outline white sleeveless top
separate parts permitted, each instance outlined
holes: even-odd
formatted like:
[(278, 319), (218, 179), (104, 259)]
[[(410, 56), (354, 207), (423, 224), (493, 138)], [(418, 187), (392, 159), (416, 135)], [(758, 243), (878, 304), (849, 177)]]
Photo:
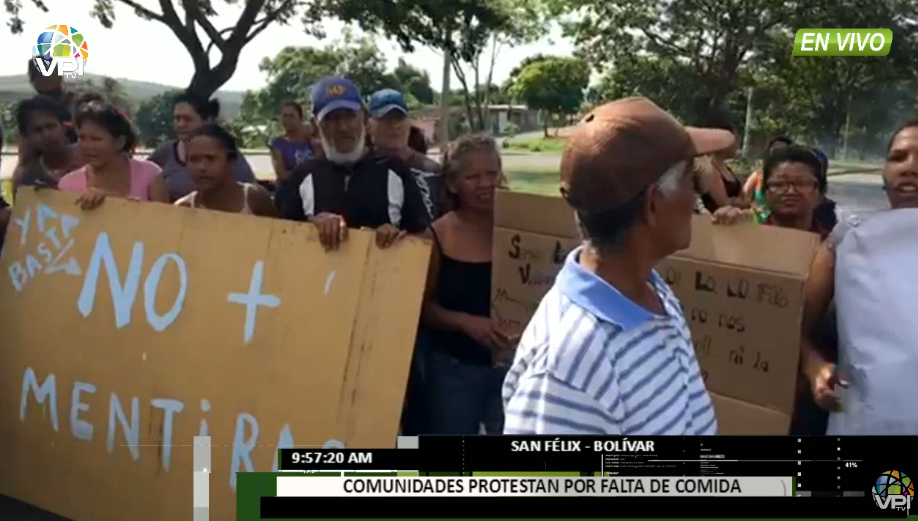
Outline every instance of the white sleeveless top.
[(915, 402), (918, 391), (918, 323), (915, 313), (918, 308), (918, 278), (914, 275), (918, 260), (918, 209), (897, 209), (878, 212), (861, 221), (854, 217), (839, 225), (844, 236), (838, 238), (836, 249), (835, 282), (835, 298), (839, 338), (839, 370), (849, 378), (849, 387), (842, 391), (843, 410), (830, 415), (827, 435), (913, 435), (918, 433), (918, 407)]
[[(250, 190), (253, 186), (249, 183), (242, 183), (243, 187), (244, 195), (244, 207), (237, 213), (246, 214), (253, 214), (249, 204), (249, 200)], [(190, 195), (190, 207), (195, 208), (201, 208), (206, 209), (206, 208), (197, 204), (196, 199), (198, 194), (197, 190)]]

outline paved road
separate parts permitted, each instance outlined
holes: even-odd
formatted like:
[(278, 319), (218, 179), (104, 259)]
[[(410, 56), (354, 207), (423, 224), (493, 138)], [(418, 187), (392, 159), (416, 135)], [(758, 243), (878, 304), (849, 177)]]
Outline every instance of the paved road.
[[(832, 175), (830, 182), (830, 196), (837, 200), (842, 213), (882, 208), (886, 207), (885, 197), (879, 187), (879, 177), (868, 173), (867, 175)], [(515, 153), (508, 153), (503, 156), (504, 169), (509, 172), (557, 171), (561, 157), (555, 154)], [(256, 173), (266, 177), (273, 177), (270, 157), (263, 154), (247, 154), (246, 158)], [(15, 157), (5, 155), (0, 166), (0, 178), (10, 177), (15, 166)]]
[[(545, 170), (557, 172), (561, 156), (553, 154), (517, 153), (512, 152), (504, 154), (504, 168), (508, 171), (540, 171)], [(273, 170), (270, 155), (259, 153), (250, 153), (245, 156), (254, 172), (260, 175), (273, 177)], [(16, 159), (15, 155), (4, 154), (0, 163), (0, 178), (7, 178), (11, 177), (16, 164)], [(429, 155), (439, 161), (439, 154), (436, 150)]]

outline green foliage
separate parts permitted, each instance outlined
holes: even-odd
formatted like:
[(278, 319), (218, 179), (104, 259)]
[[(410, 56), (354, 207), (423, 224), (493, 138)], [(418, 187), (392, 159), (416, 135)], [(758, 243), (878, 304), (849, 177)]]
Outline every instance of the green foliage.
[[(446, 49), (463, 60), (469, 61), (478, 56), (494, 30), (507, 26), (511, 22), (509, 13), (504, 10), (502, 5), (492, 0), (463, 0), (452, 2), (434, 2), (427, 0), (327, 0), (323, 2), (314, 2), (307, 11), (310, 18), (336, 17), (347, 23), (354, 23), (366, 32), (378, 32), (397, 40), (405, 51), (413, 51), (417, 45), (440, 49)], [(455, 38), (455, 31), (462, 31), (462, 38)]]
[[(674, 72), (681, 67), (682, 76), (673, 78), (691, 84), (693, 94), (685, 101), (692, 109), (688, 119), (702, 119), (725, 106), (727, 98), (737, 84), (737, 72), (766, 40), (766, 36), (780, 23), (789, 19), (791, 2), (784, 0), (725, 0), (718, 2), (699, 0), (675, 0), (664, 2), (653, 0), (614, 0), (599, 2), (584, 0), (568, 0), (564, 3), (556, 2), (563, 12), (576, 12), (580, 15), (577, 21), (568, 25), (567, 32), (574, 37), (580, 53), (598, 68), (605, 64), (630, 61)], [(645, 56), (655, 57), (661, 61), (643, 62)]]
[(565, 143), (565, 139), (560, 137), (537, 137), (526, 139), (515, 139), (509, 138), (504, 141), (508, 144), (505, 148), (525, 150), (532, 152), (544, 152), (559, 153), (564, 150)]
[(576, 58), (554, 57), (536, 61), (525, 66), (514, 79), (509, 91), (512, 98), (524, 103), (530, 108), (543, 110), (550, 114), (574, 114), (579, 111), (589, 80), (589, 67), (582, 61)]
[(451, 2), (433, 2), (429, 0), (329, 0), (322, 2), (315, 2), (308, 11), (309, 16), (316, 19), (326, 16), (334, 16), (346, 22), (358, 24), (364, 30), (385, 35), (398, 41), (404, 50), (411, 51), (418, 45), (445, 51), (449, 55), (453, 74), (461, 87), (459, 94), (465, 108), (466, 118), (474, 129), (483, 129), (487, 124), (487, 112), (485, 107), (491, 103), (491, 81), (497, 56), (503, 46), (518, 44), (536, 39), (547, 30), (547, 24), (543, 23), (542, 3), (529, 0), (462, 0)]
[(435, 92), (431, 85), (429, 76), (426, 71), (417, 68), (407, 63), (401, 56), (396, 67), (390, 74), (403, 93), (410, 95), (420, 104), (434, 104)]
[[(286, 101), (298, 101), (308, 110), (310, 86), (323, 77), (333, 75), (345, 76), (355, 82), (365, 97), (383, 88), (394, 88), (404, 93), (410, 109), (419, 107), (423, 100), (433, 101), (434, 95), (427, 74), (401, 60), (391, 73), (386, 72), (386, 60), (375, 40), (368, 36), (355, 37), (351, 31), (345, 31), (342, 38), (322, 48), (302, 47), (284, 47), (274, 58), (265, 58), (259, 67), (268, 74), (268, 83), (263, 89), (247, 92), (243, 99), (240, 122), (253, 146), (263, 146), (269, 136), (275, 135), (280, 130), (276, 121), (281, 105)], [(266, 139), (261, 139), (259, 132), (265, 135)]]
[(173, 106), (173, 99), (180, 91), (176, 90), (159, 94), (140, 103), (138, 107), (134, 118), (141, 140), (145, 147), (154, 148), (174, 138), (174, 134), (172, 122)]
[[(22, 5), (22, 0), (4, 0), (4, 6), (7, 16), (8, 16), (7, 25), (10, 29), (12, 34), (18, 34), (23, 32), (24, 27), (24, 23), (20, 16)], [(48, 13), (48, 9), (45, 3), (41, 0), (31, 0), (30, 3), (44, 13)]]
[[(564, 20), (565, 31), (576, 40), (577, 52), (605, 75), (588, 93), (587, 102), (592, 105), (625, 96), (640, 95), (649, 97), (688, 123), (703, 124), (713, 116), (727, 113), (741, 131), (749, 133), (755, 157), (768, 138), (778, 133), (789, 134), (799, 141), (819, 146), (831, 155), (842, 149), (847, 134), (848, 149), (857, 149), (862, 156), (881, 153), (890, 130), (907, 114), (917, 111), (918, 67), (915, 26), (918, 19), (918, 0), (724, 0), (718, 3), (699, 0), (614, 0), (603, 2), (580, 0), (548, 0), (557, 15), (578, 15)], [(792, 57), (793, 36), (799, 27), (890, 27), (895, 39), (889, 56), (882, 58), (836, 57)], [(748, 87), (753, 89), (751, 128), (744, 129)]]

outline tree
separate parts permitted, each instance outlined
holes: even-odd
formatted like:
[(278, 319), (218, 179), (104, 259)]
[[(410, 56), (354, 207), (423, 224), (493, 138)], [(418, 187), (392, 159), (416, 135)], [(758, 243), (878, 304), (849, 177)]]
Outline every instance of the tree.
[(694, 117), (695, 97), (701, 86), (696, 82), (700, 81), (693, 73), (688, 64), (668, 58), (648, 55), (621, 56), (616, 62), (616, 66), (602, 77), (595, 89), (595, 97), (592, 101), (595, 105), (602, 101), (608, 101), (631, 96), (645, 96), (683, 120), (689, 120)]
[[(542, 12), (539, 8), (542, 4), (528, 0), (492, 0), (494, 8), (500, 11), (504, 19), (503, 23), (493, 26), (485, 45), (468, 48), (475, 51), (467, 55), (451, 54), (453, 70), (461, 86), (469, 122), (475, 130), (485, 130), (489, 125), (487, 108), (491, 103), (491, 94), (496, 91), (493, 87), (493, 74), (497, 58), (502, 48), (508, 45), (516, 45), (533, 41), (544, 34), (547, 28)], [(459, 38), (477, 38), (477, 32), (468, 33), (469, 28), (459, 28)], [(470, 79), (466, 73), (466, 67), (473, 73)]]
[[(918, 48), (914, 35), (918, 9), (914, 0), (886, 0), (877, 2), (862, 0), (813, 0), (800, 7), (789, 22), (787, 29), (770, 35), (770, 41), (753, 65), (757, 83), (764, 86), (765, 94), (782, 107), (782, 119), (792, 119), (798, 133), (819, 144), (831, 154), (845, 144), (844, 133), (845, 127), (856, 135), (861, 150), (882, 148), (888, 130), (897, 124), (897, 119), (915, 108), (915, 92), (918, 82), (915, 71), (918, 66)], [(884, 27), (892, 30), (894, 44), (886, 58), (857, 58), (791, 57), (785, 50), (791, 48), (794, 35), (792, 27), (799, 26), (816, 27)]]
[[(274, 23), (286, 23), (305, 2), (297, 0), (248, 0), (242, 4), (242, 12), (234, 25), (218, 30), (209, 19), (216, 13), (211, 0), (159, 0), (159, 11), (152, 10), (133, 0), (96, 0), (91, 14), (107, 28), (111, 28), (115, 20), (115, 4), (122, 4), (132, 9), (137, 16), (164, 24), (170, 29), (187, 50), (193, 62), (195, 71), (188, 88), (201, 96), (209, 97), (231, 78), (235, 72), (242, 49), (269, 26)], [(210, 53), (213, 49), (219, 51), (220, 58), (216, 65), (211, 66)], [(320, 33), (310, 18), (304, 18), (307, 30)], [(205, 42), (200, 38), (201, 32), (205, 37)], [(227, 0), (227, 4), (237, 3)]]
[[(387, 74), (385, 59), (375, 41), (368, 36), (356, 37), (346, 30), (342, 38), (322, 48), (302, 47), (285, 47), (272, 58), (265, 58), (260, 65), (261, 70), (268, 74), (267, 86), (259, 90), (246, 92), (243, 102), (241, 118), (248, 127), (264, 127), (266, 121), (274, 121), (281, 105), (286, 101), (297, 101), (305, 104), (309, 101), (310, 87), (318, 80), (325, 76), (335, 75), (348, 77), (355, 83), (365, 96), (384, 87), (406, 90), (398, 81), (395, 74)], [(269, 124), (265, 131), (270, 132), (276, 130)]]
[[(4, 3), (5, 10), (8, 16), (7, 26), (10, 28), (12, 34), (17, 34), (22, 33), (24, 26), (23, 20), (19, 17), (22, 6), (22, 0), (5, 0)], [(40, 10), (45, 13), (49, 11), (43, 0), (31, 0), (31, 3)]]
[(574, 37), (580, 53), (598, 69), (604, 65), (643, 56), (651, 56), (663, 59), (666, 66), (682, 64), (691, 76), (683, 78), (696, 86), (691, 119), (702, 119), (725, 108), (728, 95), (736, 88), (741, 67), (758, 51), (770, 32), (790, 18), (793, 2), (785, 0), (725, 0), (714, 2), (703, 0), (612, 0), (601, 2), (586, 0), (556, 0), (555, 7), (560, 12), (577, 13), (581, 18), (567, 25), (566, 33)]
[[(528, 107), (545, 111), (547, 116), (553, 115), (572, 115), (578, 112), (584, 99), (584, 94), (589, 82), (589, 67), (582, 61), (576, 58), (555, 57), (531, 63), (522, 69), (515, 79), (510, 89), (510, 93), (513, 98), (526, 104)], [(546, 116), (543, 131), (548, 138), (549, 117)]]
[[(489, 44), (493, 45), (495, 36), (498, 40), (515, 39), (526, 32), (517, 30), (517, 25), (525, 13), (513, 11), (510, 6), (527, 4), (521, 0), (463, 0), (452, 2), (434, 2), (427, 0), (329, 0), (313, 3), (307, 13), (312, 20), (326, 16), (334, 16), (346, 22), (358, 24), (363, 30), (382, 33), (398, 41), (406, 52), (413, 51), (417, 44), (446, 52), (462, 86), (467, 116), (476, 129), (484, 126), (483, 106), (487, 99), (479, 93), (480, 80), (484, 79), (479, 69), (473, 70), (473, 76), (477, 76), (478, 81), (469, 81), (461, 64), (478, 64)], [(492, 46), (494, 54), (500, 49)], [(539, 28), (538, 24), (532, 24), (531, 28)]]
[(154, 148), (168, 141), (174, 137), (172, 122), (173, 108), (173, 99), (181, 91), (168, 91), (156, 95), (140, 103), (137, 109), (134, 119), (139, 132), (142, 143), (149, 148)]
[(404, 93), (412, 95), (419, 102), (423, 104), (433, 104), (435, 100), (435, 93), (431, 85), (429, 76), (427, 72), (414, 67), (400, 57), (397, 65), (391, 74), (396, 83)]

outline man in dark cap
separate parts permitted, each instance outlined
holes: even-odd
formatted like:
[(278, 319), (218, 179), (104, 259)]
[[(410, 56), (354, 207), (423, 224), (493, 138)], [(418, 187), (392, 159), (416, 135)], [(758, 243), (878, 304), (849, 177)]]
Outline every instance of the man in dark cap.
[(316, 82), (311, 91), (313, 125), (317, 130), (325, 154), (300, 163), (278, 187), (276, 201), (281, 218), (311, 222), (318, 228), (321, 242), (328, 249), (336, 249), (347, 237), (347, 228), (371, 228), (377, 231), (377, 245), (387, 248), (406, 234), (421, 234), (428, 228), (430, 217), (419, 187), (409, 166), (399, 158), (379, 153), (366, 145), (367, 113), (358, 88), (348, 78), (328, 77)]
[(712, 404), (702, 380), (688, 328), (678, 300), (654, 268), (663, 258), (690, 245), (694, 199), (691, 166), (694, 158), (731, 147), (736, 137), (727, 130), (687, 128), (646, 98), (626, 98), (599, 107), (585, 117), (569, 136), (561, 162), (561, 194), (575, 211), (584, 242), (568, 256), (550, 291), (546, 294), (521, 339), (515, 361), (504, 384), (505, 434), (715, 435), (717, 427)]

